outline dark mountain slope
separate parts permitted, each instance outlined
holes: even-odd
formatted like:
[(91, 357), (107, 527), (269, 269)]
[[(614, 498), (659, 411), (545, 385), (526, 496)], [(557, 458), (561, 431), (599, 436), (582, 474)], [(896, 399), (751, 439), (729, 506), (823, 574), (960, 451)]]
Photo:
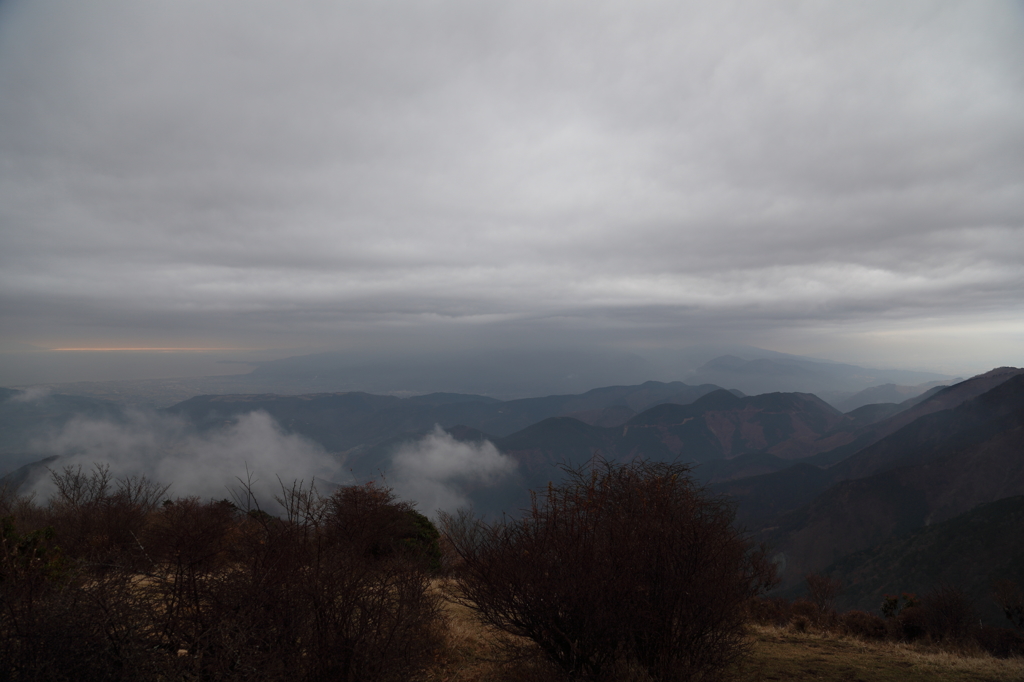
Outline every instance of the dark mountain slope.
[(625, 454), (649, 452), (659, 442), (673, 454), (690, 461), (704, 461), (760, 452), (772, 454), (782, 459), (798, 458), (828, 447), (818, 442), (822, 434), (843, 421), (843, 416), (825, 402), (810, 394), (789, 394), (777, 393), (739, 398), (726, 391), (715, 391), (685, 406), (663, 405), (635, 417), (624, 425), (619, 452)]
[(436, 406), (455, 404), (475, 403), (492, 404), (503, 402), (499, 400), (487, 396), (467, 394), (448, 393), (438, 392), (410, 397), (406, 399), (409, 403)]
[(889, 418), (902, 411), (906, 408), (897, 403), (881, 403), (864, 405), (855, 409), (845, 413), (847, 417), (851, 420), (851, 425), (858, 427), (867, 426)]
[(720, 480), (713, 487), (714, 492), (726, 495), (738, 501), (736, 518), (739, 523), (750, 528), (760, 528), (768, 521), (811, 502), (829, 485), (829, 474), (823, 469), (807, 462), (790, 465), (783, 469), (754, 476)]
[(43, 459), (26, 464), (0, 477), (0, 491), (16, 492), (20, 489), (29, 487), (50, 474), (50, 467), (59, 468), (59, 457), (51, 456)]
[(859, 436), (857, 442), (862, 443), (861, 449), (895, 432), (923, 416), (953, 408), (988, 391), (1013, 377), (1024, 373), (1024, 369), (1001, 367), (948, 387), (942, 388), (924, 400), (912, 399), (903, 404), (911, 404), (909, 408), (876, 425)]
[[(1020, 420), (1020, 414), (1024, 407), (1024, 374), (1016, 374), (986, 392), (963, 402), (950, 410), (927, 413), (833, 467), (831, 471), (834, 480), (859, 478), (893, 468), (921, 463), (938, 453), (966, 446), (984, 439), (989, 435), (1007, 429)], [(920, 408), (931, 407), (930, 402), (944, 403), (944, 396), (936, 395)]]
[[(850, 478), (861, 477), (903, 464), (913, 464), (906, 457), (922, 456), (928, 442), (937, 447), (947, 441), (956, 431), (974, 429), (965, 421), (949, 421), (945, 411), (963, 404), (1022, 374), (1023, 370), (1012, 368), (999, 368), (947, 388), (939, 389), (930, 397), (914, 406), (912, 399), (897, 407), (906, 407), (887, 419), (873, 421), (872, 417), (891, 408), (880, 406), (866, 406), (845, 415), (847, 419), (820, 437), (817, 444), (847, 440), (845, 445), (806, 457), (803, 462), (827, 469), (827, 475), (809, 475), (805, 469), (784, 469), (746, 481), (741, 479), (719, 484), (716, 489), (735, 498), (738, 505), (738, 516), (751, 526), (763, 526), (778, 514), (794, 510), (833, 485)], [(984, 421), (985, 408), (977, 408), (972, 419)], [(957, 437), (976, 439), (985, 435), (964, 433)], [(933, 424), (944, 436), (932, 438)], [(985, 429), (998, 430), (998, 425), (980, 426), (982, 433)]]
[(845, 585), (839, 600), (840, 608), (876, 611), (885, 594), (915, 593), (921, 595), (941, 583), (952, 584), (964, 590), (978, 608), (989, 625), (1005, 627), (1009, 624), (991, 599), (992, 585), (996, 580), (1010, 580), (1024, 585), (1024, 496), (1014, 496), (980, 506), (946, 521), (918, 529), (908, 534), (892, 537), (879, 545), (845, 556), (823, 570), (840, 578)]
[(509, 435), (545, 419), (569, 415), (588, 416), (602, 424), (616, 423), (615, 414), (625, 421), (636, 411), (664, 402), (687, 403), (718, 388), (714, 386), (688, 386), (679, 382), (647, 382), (637, 386), (618, 386), (596, 389), (583, 394), (501, 401), (482, 396), (441, 393), (405, 398), (358, 393), (320, 394), (299, 396), (251, 395), (198, 396), (167, 409), (202, 428), (214, 428), (254, 410), (265, 410), (286, 429), (317, 441), (330, 451), (345, 452), (357, 447), (366, 448), (403, 435), (421, 434), (438, 424), (445, 428), (461, 425), (499, 436)]
[(645, 411), (617, 428), (597, 428), (569, 419), (548, 420), (495, 442), (501, 451), (533, 466), (538, 462), (579, 464), (588, 460), (596, 453), (608, 458), (623, 460), (639, 457), (662, 461), (679, 461), (706, 463), (694, 475), (705, 481), (742, 473), (764, 473), (788, 465), (784, 457), (794, 452), (813, 451), (822, 432), (846, 419), (830, 406), (809, 394), (769, 394), (761, 396), (738, 397), (728, 391), (720, 390), (708, 394), (688, 405), (662, 404)]
[[(464, 419), (453, 413), (447, 413), (443, 415), (446, 420), (464, 424), (500, 436), (511, 434), (550, 417), (571, 416), (586, 422), (601, 421), (603, 426), (616, 426), (623, 423), (637, 413), (663, 403), (688, 404), (713, 391), (720, 390), (718, 386), (711, 385), (689, 386), (681, 382), (666, 383), (650, 381), (637, 386), (614, 386), (595, 389), (579, 395), (560, 395), (504, 401), (492, 406), (491, 411), (481, 411)], [(612, 411), (621, 415), (622, 421), (609, 423)]]
[(577, 466), (589, 461), (596, 455), (614, 459), (616, 450), (615, 435), (620, 429), (596, 427), (568, 417), (557, 417), (542, 421), (512, 435), (494, 440), (495, 446), (503, 453), (513, 457), (520, 463), (520, 470), (528, 486), (535, 489), (546, 486), (547, 482), (558, 477), (557, 467), (561, 465)]
[(925, 415), (950, 409), (984, 393), (994, 387), (1019, 374), (1024, 373), (1024, 369), (1001, 367), (951, 386), (934, 388), (915, 398), (909, 399), (899, 404), (900, 408), (890, 417), (865, 425), (841, 425), (837, 431), (849, 434), (845, 443), (839, 445), (833, 450), (822, 453), (819, 463), (827, 466), (843, 461)]
[(782, 515), (774, 526), (764, 530), (764, 538), (786, 556), (787, 568), (784, 580), (798, 580), (809, 571), (816, 571), (848, 553), (882, 542), (892, 535), (950, 518), (983, 503), (1024, 493), (1024, 376), (1017, 375), (996, 388), (951, 410), (923, 417), (876, 445), (864, 459), (882, 470), (870, 476), (840, 481), (800, 509)]
[(760, 476), (769, 474), (793, 466), (793, 460), (785, 460), (768, 453), (751, 453), (728, 459), (713, 460), (701, 462), (693, 471), (694, 476), (702, 483), (708, 484)]

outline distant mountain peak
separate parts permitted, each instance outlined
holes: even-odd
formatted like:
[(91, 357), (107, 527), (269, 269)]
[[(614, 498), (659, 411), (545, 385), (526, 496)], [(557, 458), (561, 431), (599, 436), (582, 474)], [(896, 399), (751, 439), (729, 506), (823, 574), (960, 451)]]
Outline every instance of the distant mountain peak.
[(722, 355), (706, 362), (700, 369), (736, 370), (745, 366), (749, 361), (734, 355)]

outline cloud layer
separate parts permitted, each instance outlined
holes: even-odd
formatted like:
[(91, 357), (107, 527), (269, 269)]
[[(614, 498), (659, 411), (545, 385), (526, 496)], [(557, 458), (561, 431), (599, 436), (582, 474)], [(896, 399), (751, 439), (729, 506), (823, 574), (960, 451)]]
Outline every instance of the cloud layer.
[(817, 4), (609, 2), (217, 2), (138, 3), (121, 0), (73, 3), (15, 0), (0, 6), (0, 301), (5, 341), (57, 345), (71, 341), (310, 347), (472, 343), (567, 335), (637, 347), (661, 334), (676, 341), (721, 338), (822, 355), (855, 347), (893, 362), (903, 349), (883, 339), (910, 333), (937, 358), (969, 352), (981, 363), (1019, 363), (1024, 331), (1024, 75), (1018, 66), (1024, 13), (1015, 2)]
[[(129, 411), (121, 422), (81, 418), (72, 419), (59, 433), (35, 443), (34, 449), (45, 456), (57, 455), (61, 458), (49, 466), (59, 471), (67, 467), (91, 471), (97, 466), (106, 467), (114, 478), (140, 476), (169, 487), (168, 497), (195, 496), (205, 499), (245, 499), (244, 488), (248, 486), (261, 508), (277, 511), (276, 497), (296, 482), (307, 488), (314, 484), (322, 494), (330, 494), (335, 484), (348, 484), (343, 457), (328, 454), (320, 445), (297, 434), (287, 434), (271, 416), (261, 411), (247, 413), (220, 428), (200, 433), (178, 417), (151, 411)], [(500, 453), (490, 441), (459, 442), (437, 425), (432, 432), (398, 447), (387, 461), (380, 461), (383, 483), (392, 488), (400, 499), (414, 503), (419, 510), (433, 517), (439, 509), (450, 513), (473, 506), (472, 496), (505, 484), (515, 485), (516, 460)], [(30, 492), (44, 500), (54, 491), (50, 477), (41, 477)]]
[[(72, 420), (59, 434), (38, 445), (39, 451), (62, 456), (55, 464), (59, 468), (80, 466), (87, 472), (97, 464), (107, 466), (114, 477), (143, 475), (163, 485), (171, 485), (170, 496), (197, 496), (207, 499), (231, 499), (242, 483), (250, 484), (262, 507), (274, 508), (273, 497), (281, 493), (281, 485), (301, 480), (307, 487), (315, 480), (335, 480), (341, 469), (341, 462), (330, 456), (318, 445), (297, 435), (284, 433), (266, 412), (252, 412), (219, 430), (198, 434), (180, 419), (161, 413), (131, 412), (124, 423), (83, 419)], [(42, 498), (49, 497), (51, 482), (44, 478), (34, 490)]]

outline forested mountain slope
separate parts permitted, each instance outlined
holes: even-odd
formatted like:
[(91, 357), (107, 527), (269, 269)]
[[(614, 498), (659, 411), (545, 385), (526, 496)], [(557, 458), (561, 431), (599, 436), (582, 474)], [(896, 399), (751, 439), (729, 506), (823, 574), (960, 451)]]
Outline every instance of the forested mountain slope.
[[(841, 480), (799, 509), (782, 515), (761, 533), (763, 538), (785, 557), (785, 580), (796, 581), (808, 572), (817, 571), (849, 553), (877, 544), (894, 535), (952, 518), (980, 504), (1024, 493), (1024, 375), (1018, 374), (989, 391), (948, 410), (923, 416), (878, 443), (849, 463), (843, 463), (826, 472)], [(850, 479), (849, 471), (867, 471), (870, 475)]]

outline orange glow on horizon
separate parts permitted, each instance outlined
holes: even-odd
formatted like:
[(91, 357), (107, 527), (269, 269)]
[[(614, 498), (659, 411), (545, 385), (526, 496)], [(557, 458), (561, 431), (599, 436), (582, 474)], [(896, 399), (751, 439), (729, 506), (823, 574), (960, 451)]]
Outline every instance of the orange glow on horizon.
[(242, 351), (248, 349), (232, 347), (80, 347), (74, 348), (69, 347), (65, 348), (52, 348), (51, 351), (75, 351), (80, 352), (84, 351), (93, 352), (130, 351), (175, 352), (192, 352), (215, 351)]

